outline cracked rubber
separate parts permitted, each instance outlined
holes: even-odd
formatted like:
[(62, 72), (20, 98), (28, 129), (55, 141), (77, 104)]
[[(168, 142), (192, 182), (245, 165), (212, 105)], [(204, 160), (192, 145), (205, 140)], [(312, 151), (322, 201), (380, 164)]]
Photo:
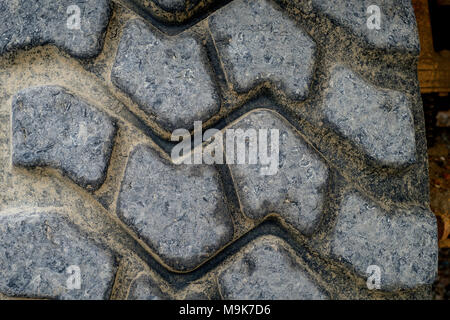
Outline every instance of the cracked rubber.
[[(33, 2), (0, 0), (0, 185), (0, 298), (93, 299), (418, 299), (431, 298), (431, 286), (437, 273), (437, 225), (429, 207), (428, 174), (423, 113), (416, 69), (419, 50), (418, 33), (410, 1), (379, 1), (382, 16), (380, 29), (367, 29), (367, 8), (374, 1), (276, 0), (167, 0), (59, 1), (41, 0)], [(173, 129), (193, 130), (195, 121), (202, 121), (205, 130), (279, 130), (279, 162), (274, 175), (262, 175), (269, 169), (261, 164), (176, 164), (169, 159), (176, 142), (169, 140)], [(80, 7), (80, 29), (67, 29), (68, 5)], [(74, 265), (81, 271), (79, 287), (72, 287)], [(374, 268), (379, 271), (379, 288), (370, 286)], [(237, 137), (243, 143), (252, 137)]]

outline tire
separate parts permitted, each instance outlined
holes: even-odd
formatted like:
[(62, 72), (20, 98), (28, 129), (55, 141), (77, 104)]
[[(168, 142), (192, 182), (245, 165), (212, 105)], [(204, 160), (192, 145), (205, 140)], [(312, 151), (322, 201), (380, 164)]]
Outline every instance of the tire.
[[(413, 9), (409, 1), (348, 1), (300, 0), (96, 1), (75, 0), (24, 2), (20, 7), (11, 2), (0, 0), (0, 105), (0, 298), (104, 299), (400, 299), (431, 298), (431, 287), (437, 272), (437, 225), (430, 210), (424, 120), (416, 67), (420, 47)], [(252, 132), (257, 132), (261, 148), (262, 134), (271, 133), (271, 162), (263, 162), (260, 148), (255, 163), (233, 164), (245, 152), (217, 161), (235, 146), (234, 141), (206, 157), (210, 146), (220, 146), (218, 137), (234, 131), (244, 147), (252, 143)], [(177, 164), (173, 156), (180, 149), (179, 139), (197, 135), (199, 120), (204, 131), (214, 129), (215, 139), (193, 144), (204, 151), (202, 163), (188, 164), (195, 151), (186, 151)], [(174, 130), (182, 128), (177, 140), (171, 139)]]

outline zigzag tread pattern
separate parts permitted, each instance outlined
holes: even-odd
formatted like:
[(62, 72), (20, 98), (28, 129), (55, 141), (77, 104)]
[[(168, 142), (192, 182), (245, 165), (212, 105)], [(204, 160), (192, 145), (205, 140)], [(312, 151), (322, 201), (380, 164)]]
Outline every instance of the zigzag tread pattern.
[[(17, 4), (0, 0), (0, 16), (5, 23), (0, 29), (0, 84), (0, 119), (5, 125), (0, 128), (0, 295), (7, 297), (74, 299), (384, 299), (429, 297), (437, 266), (437, 226), (428, 206), (428, 182), (423, 115), (415, 68), (418, 51), (417, 32), (411, 5), (405, 0), (399, 5), (393, 1), (379, 2), (384, 18), (380, 30), (367, 30), (365, 10), (372, 2), (354, 0), (354, 6), (339, 4), (333, 11), (327, 1), (241, 0), (225, 1), (203, 0), (103, 1), (95, 5), (85, 1), (42, 1), (32, 5), (22, 0)], [(177, 144), (170, 140), (172, 130), (184, 128), (190, 138), (196, 121), (202, 121), (203, 129), (227, 136), (231, 130), (267, 132), (274, 128), (279, 131), (279, 155), (275, 175), (262, 175), (266, 164), (175, 164), (170, 157)], [(366, 283), (369, 266), (380, 268), (380, 290), (370, 290)], [(81, 269), (81, 286), (74, 291), (66, 279)], [(80, 28), (68, 28), (77, 9), (67, 10), (72, 4), (79, 7)], [(211, 150), (207, 140), (183, 157), (195, 158), (196, 149)], [(229, 145), (212, 156), (226, 155)], [(31, 18), (27, 12), (35, 12), (44, 19)]]

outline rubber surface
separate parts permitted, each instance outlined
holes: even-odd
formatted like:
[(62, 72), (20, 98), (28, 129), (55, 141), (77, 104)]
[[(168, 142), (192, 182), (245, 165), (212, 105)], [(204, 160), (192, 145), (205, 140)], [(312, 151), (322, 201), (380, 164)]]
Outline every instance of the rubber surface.
[[(226, 1), (138, 1), (12, 1), (0, 0), (0, 167), (0, 297), (76, 299), (378, 299), (430, 298), (437, 267), (437, 229), (434, 215), (429, 210), (428, 177), (423, 113), (416, 71), (419, 44), (413, 9), (409, 1), (242, 0)], [(267, 168), (261, 164), (176, 164), (169, 158), (176, 143), (169, 140), (174, 129), (193, 130), (195, 121), (202, 121), (204, 130), (214, 128), (216, 132), (278, 129), (279, 133), (279, 155), (275, 175), (260, 174)], [(380, 10), (379, 28), (374, 27), (376, 10), (368, 7), (375, 4)]]

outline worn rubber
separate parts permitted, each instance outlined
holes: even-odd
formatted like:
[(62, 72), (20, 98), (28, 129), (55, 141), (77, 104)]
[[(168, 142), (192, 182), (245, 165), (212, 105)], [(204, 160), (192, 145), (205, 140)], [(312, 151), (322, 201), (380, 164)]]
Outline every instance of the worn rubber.
[[(226, 1), (204, 0), (0, 1), (0, 234), (0, 298), (104, 299), (410, 299), (431, 297), (431, 287), (437, 272), (437, 223), (429, 208), (428, 176), (423, 112), (416, 69), (419, 45), (414, 13), (409, 1), (242, 0)], [(175, 143), (170, 141), (171, 132), (177, 128), (194, 129), (194, 121), (202, 121), (204, 129), (278, 129), (280, 133), (279, 162), (276, 175), (260, 175), (261, 165), (176, 165), (169, 158)], [(367, 7), (377, 3), (381, 12), (380, 30), (367, 27)], [(68, 28), (69, 5), (80, 7), (80, 29)], [(73, 288), (73, 266), (80, 267), (80, 287)]]

